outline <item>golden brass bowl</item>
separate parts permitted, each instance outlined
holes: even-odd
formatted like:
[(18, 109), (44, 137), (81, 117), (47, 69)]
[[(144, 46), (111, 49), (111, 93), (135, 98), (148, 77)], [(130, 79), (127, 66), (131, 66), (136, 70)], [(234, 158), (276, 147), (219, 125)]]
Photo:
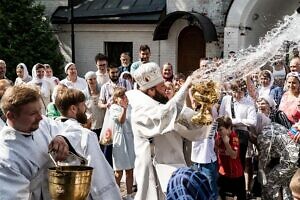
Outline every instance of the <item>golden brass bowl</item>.
[(49, 168), (48, 172), (49, 180), (49, 189), (50, 195), (52, 200), (85, 200), (89, 194), (91, 183), (92, 174), (93, 168), (85, 166), (61, 166)]
[(196, 104), (196, 111), (198, 111), (198, 113), (192, 117), (191, 121), (195, 124), (200, 125), (209, 125), (211, 124), (213, 120), (212, 116), (211, 111), (213, 105), (218, 102), (219, 96), (218, 88), (217, 84), (213, 81), (208, 81), (206, 82), (196, 83), (192, 85), (191, 91), (192, 93), (192, 97), (194, 100)]

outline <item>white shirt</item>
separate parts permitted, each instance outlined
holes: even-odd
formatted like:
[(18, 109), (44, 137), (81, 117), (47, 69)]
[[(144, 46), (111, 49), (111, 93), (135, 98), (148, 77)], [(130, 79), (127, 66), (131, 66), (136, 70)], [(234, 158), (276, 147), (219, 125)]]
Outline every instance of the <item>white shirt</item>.
[(107, 72), (105, 74), (101, 73), (98, 69), (98, 71), (96, 71), (97, 78), (97, 82), (100, 87), (105, 83), (109, 81), (110, 80), (109, 76)]
[(82, 78), (77, 76), (77, 78), (75, 82), (73, 82), (69, 80), (68, 79), (67, 77), (64, 79), (60, 81), (60, 83), (65, 85), (69, 88), (72, 88), (77, 89), (83, 91), (88, 87), (86, 82), (85, 79)]
[(237, 128), (235, 129), (243, 130), (247, 131), (247, 126), (256, 126), (256, 122), (257, 118), (256, 111), (252, 101), (250, 101), (247, 97), (243, 97), (240, 101), (233, 100), (234, 104), (234, 108), (235, 118), (232, 117), (231, 108), (231, 106), (232, 96), (227, 95), (223, 97), (220, 107), (219, 112), (219, 116), (229, 116), (232, 120), (233, 125)]
[(192, 143), (191, 160), (196, 163), (206, 164), (214, 162), (218, 159), (214, 150), (215, 145), (215, 141), (214, 139), (216, 131), (217, 125), (217, 123), (214, 123), (212, 128), (210, 131), (209, 138), (201, 139), (203, 140), (193, 141)]

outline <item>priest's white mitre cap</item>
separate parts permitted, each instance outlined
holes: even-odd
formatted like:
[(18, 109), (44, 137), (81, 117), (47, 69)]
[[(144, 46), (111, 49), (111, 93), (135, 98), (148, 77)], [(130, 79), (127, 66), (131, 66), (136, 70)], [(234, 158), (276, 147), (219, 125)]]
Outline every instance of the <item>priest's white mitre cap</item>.
[(149, 63), (142, 64), (138, 69), (134, 71), (133, 76), (135, 80), (139, 86), (141, 90), (146, 90), (151, 88), (155, 86), (164, 81), (162, 76), (160, 68), (156, 63), (152, 62), (147, 62)]

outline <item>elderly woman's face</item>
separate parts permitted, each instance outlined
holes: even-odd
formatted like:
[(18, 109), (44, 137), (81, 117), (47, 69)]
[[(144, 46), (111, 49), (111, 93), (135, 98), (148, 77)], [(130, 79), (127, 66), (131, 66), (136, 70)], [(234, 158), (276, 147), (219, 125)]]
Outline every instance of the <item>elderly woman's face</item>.
[(96, 86), (97, 82), (96, 77), (91, 78), (87, 79), (87, 82), (89, 87), (94, 86)]
[(270, 110), (270, 107), (267, 101), (263, 99), (258, 99), (256, 103), (257, 107), (259, 112), (264, 113), (265, 113), (265, 112)]
[(287, 87), (289, 91), (293, 91), (295, 92), (299, 91), (300, 87), (300, 84), (298, 78), (291, 76), (287, 78)]

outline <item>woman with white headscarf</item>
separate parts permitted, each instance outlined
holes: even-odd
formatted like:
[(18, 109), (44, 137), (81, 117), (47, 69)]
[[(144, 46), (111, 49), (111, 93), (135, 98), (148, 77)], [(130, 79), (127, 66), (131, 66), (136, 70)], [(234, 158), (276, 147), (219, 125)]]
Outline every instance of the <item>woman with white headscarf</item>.
[(132, 87), (133, 87), (133, 78), (131, 74), (129, 73), (131, 72), (125, 71), (121, 73), (120, 78), (120, 79), (124, 79), (129, 81)]
[(276, 108), (276, 103), (273, 98), (272, 98), (268, 95), (261, 95), (263, 96), (259, 96), (256, 102), (257, 108), (258, 108), (257, 117), (257, 121), (256, 130), (258, 134), (262, 132), (263, 127), (270, 124), (271, 122), (275, 122), (284, 126), (288, 129), (290, 128), (292, 124), (291, 123), (288, 119), (284, 112)]
[(87, 84), (85, 80), (82, 78), (78, 76), (78, 74), (76, 66), (74, 63), (71, 62), (67, 64), (66, 65), (64, 69), (67, 76), (67, 77), (59, 82), (65, 85), (69, 88), (72, 88), (77, 89), (83, 91), (87, 88)]
[(29, 75), (27, 67), (24, 63), (19, 63), (16, 68), (16, 73), (18, 77), (16, 79), (14, 85), (18, 85), (26, 83), (32, 80), (32, 77)]
[(274, 100), (278, 106), (282, 98), (283, 90), (281, 87), (274, 85), (274, 77), (271, 71), (267, 70), (262, 70), (259, 74), (258, 79), (259, 77), (259, 82), (260, 86), (256, 89), (253, 82), (248, 80), (247, 81), (247, 88), (248, 92), (252, 98), (256, 101), (258, 97), (263, 95), (265, 96), (269, 96), (274, 99)]
[(100, 88), (97, 82), (97, 76), (95, 72), (91, 71), (90, 71), (85, 74), (85, 79), (87, 83), (88, 87), (84, 90), (84, 93), (86, 97), (86, 101), (85, 103), (87, 107), (87, 111), (86, 113), (88, 117), (91, 121), (91, 130), (95, 132), (97, 135), (99, 137), (103, 123), (104, 118), (106, 109), (100, 108), (98, 105), (99, 98), (100, 94)]
[(274, 77), (271, 71), (267, 70), (264, 70), (260, 72), (259, 76), (259, 80), (261, 85), (258, 89), (258, 96), (263, 96), (261, 95), (267, 96), (267, 95), (273, 98), (278, 106), (282, 97), (283, 92), (282, 88), (274, 85)]
[(33, 79), (27, 84), (32, 85), (38, 88), (40, 92), (42, 99), (41, 97), (42, 103), (42, 114), (45, 115), (47, 106), (51, 101), (52, 90), (51, 87), (50, 83), (44, 79), (45, 68), (42, 64), (38, 63), (32, 67), (32, 77)]

